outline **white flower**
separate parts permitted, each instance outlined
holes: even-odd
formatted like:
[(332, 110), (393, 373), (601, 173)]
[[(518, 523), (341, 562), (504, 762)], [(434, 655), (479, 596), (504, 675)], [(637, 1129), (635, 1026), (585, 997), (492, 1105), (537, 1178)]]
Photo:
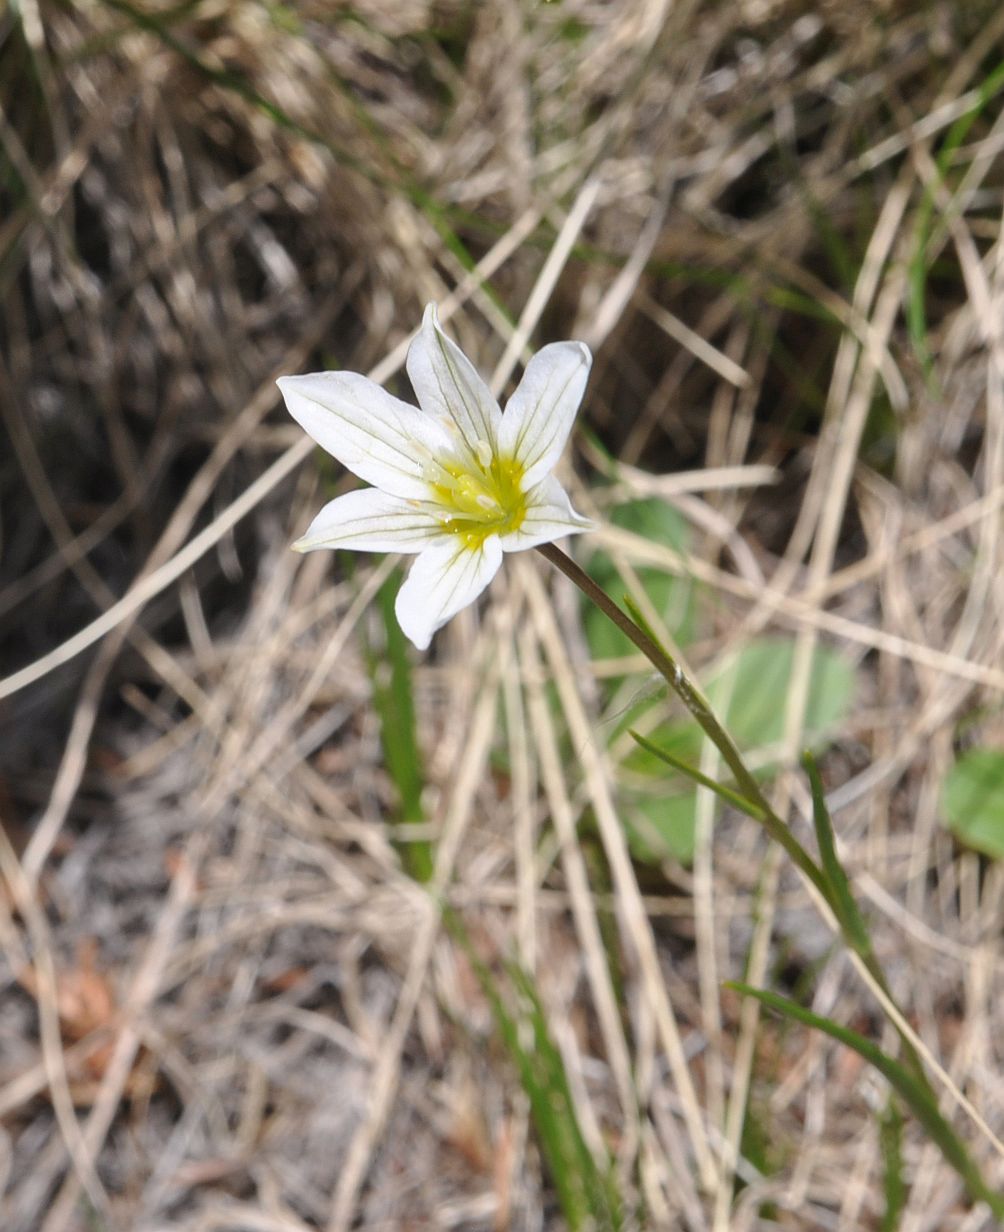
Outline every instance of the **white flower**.
[(503, 414), (473, 365), (440, 329), (434, 305), (429, 305), (407, 356), (407, 370), (421, 409), (405, 404), (360, 374), (331, 372), (281, 378), (278, 383), (290, 414), (320, 446), (370, 486), (328, 502), (293, 548), (300, 551), (334, 548), (419, 554), (396, 599), (396, 613), (403, 631), (418, 648), (426, 649), (434, 632), (483, 591), (500, 568), (503, 552), (523, 550), (589, 528), (591, 523), (573, 511), (563, 487), (551, 473), (560, 457), (585, 388), (591, 360), (589, 349), (579, 341), (547, 344), (530, 361)]

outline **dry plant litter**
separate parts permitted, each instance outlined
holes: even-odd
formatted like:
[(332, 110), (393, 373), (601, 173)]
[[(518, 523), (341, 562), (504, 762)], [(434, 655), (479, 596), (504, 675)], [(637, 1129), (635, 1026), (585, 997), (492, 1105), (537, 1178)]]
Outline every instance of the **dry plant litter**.
[[(475, 956), (497, 973), (516, 958), (538, 988), (587, 1148), (612, 1158), (626, 1226), (702, 1229), (989, 1230), (996, 1225), (914, 1124), (902, 1129), (903, 1197), (891, 1200), (883, 1152), (886, 1085), (847, 1048), (765, 1015), (721, 986), (729, 978), (775, 988), (893, 1048), (879, 1005), (802, 884), (753, 822), (697, 801), (691, 852), (644, 849), (636, 751), (621, 729), (647, 694), (647, 666), (629, 647), (598, 643), (574, 591), (534, 559), (520, 560), (410, 668), (424, 780), (421, 825), (403, 824), (373, 698), (388, 632), (377, 599), (394, 562), (296, 557), (287, 549), (321, 499), (348, 489), (280, 413), (275, 376), (325, 367), (363, 371), (405, 396), (404, 348), (427, 300), (499, 392), (540, 342), (581, 337), (596, 357), (569, 481), (576, 505), (604, 524), (575, 553), (628, 594), (701, 682), (768, 635), (790, 647), (790, 665), (768, 700), (779, 727), (761, 756), (775, 807), (805, 837), (812, 805), (796, 762), (813, 714), (814, 666), (827, 653), (853, 671), (855, 694), (826, 729), (821, 762), (840, 845), (883, 965), (951, 1119), (991, 1183), (1004, 1188), (1000, 1010), (1002, 866), (949, 834), (943, 787), (961, 753), (1002, 747), (1004, 423), (1001, 82), (1004, 19), (996, 5), (696, 3), (505, 0), (337, 4), (20, 0), (0, 14), (0, 366), (2, 569), (0, 1225), (13, 1232), (137, 1229), (559, 1228), (564, 1223), (527, 1103), (470, 954), (442, 924), (440, 900), (463, 920)], [(405, 847), (433, 839), (435, 896), (408, 875)], [(680, 716), (657, 697), (638, 721), (656, 734)], [(656, 509), (660, 535), (618, 511)]]

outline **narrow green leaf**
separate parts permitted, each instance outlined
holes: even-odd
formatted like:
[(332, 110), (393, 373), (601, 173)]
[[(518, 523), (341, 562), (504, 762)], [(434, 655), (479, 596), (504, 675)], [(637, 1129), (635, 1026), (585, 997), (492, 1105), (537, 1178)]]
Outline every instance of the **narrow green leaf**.
[[(424, 772), (416, 735), (411, 666), (406, 640), (394, 613), (394, 600), (401, 580), (400, 571), (395, 569), (378, 592), (383, 624), (384, 641), (379, 655), (371, 649), (368, 657), (373, 689), (374, 708), (378, 716), (385, 765), (398, 794), (400, 821), (405, 824), (423, 824), (426, 819), (421, 798), (424, 781)], [(405, 867), (416, 880), (426, 882), (432, 878), (434, 859), (430, 843), (423, 840), (400, 842), (399, 848)]]
[(823, 1032), (854, 1051), (883, 1075), (914, 1115), (950, 1165), (957, 1171), (972, 1198), (986, 1203), (997, 1217), (1004, 1218), (1004, 1195), (996, 1193), (988, 1187), (961, 1140), (941, 1113), (931, 1089), (907, 1068), (885, 1053), (867, 1038), (780, 995), (739, 982), (729, 981), (726, 986), (744, 995), (751, 996), (781, 1015)]
[(903, 1137), (903, 1118), (894, 1100), (890, 1099), (889, 1104), (879, 1118), (879, 1132), (880, 1148), (883, 1160), (883, 1184), (885, 1207), (879, 1232), (898, 1232), (902, 1213), (905, 1208), (908, 1196), (908, 1189), (903, 1173), (902, 1141)]
[(694, 782), (711, 790), (727, 803), (732, 805), (755, 820), (762, 822), (765, 817), (765, 812), (760, 806), (749, 800), (733, 789), (717, 782), (702, 772), (646, 738), (632, 729), (628, 732), (638, 745), (657, 758), (686, 776)]
[[(509, 1011), (501, 984), (475, 952), (462, 922), (454, 911), (446, 907), (442, 918), (465, 952), (491, 1008), (498, 1033), (517, 1070), (530, 1103), (531, 1115), (540, 1149), (568, 1227), (574, 1232), (618, 1232), (623, 1225), (620, 1204), (609, 1166), (603, 1169), (590, 1152), (577, 1120), (568, 1077), (561, 1054), (552, 1037), (538, 992), (530, 975), (512, 963), (505, 966), (510, 985), (509, 998), (516, 1012)], [(533, 1045), (522, 1042), (525, 1028), (529, 1027)]]
[(514, 964), (507, 964), (510, 979), (522, 998), (525, 1016), (532, 1025), (534, 1044), (532, 1059), (540, 1080), (541, 1096), (535, 1119), (535, 1124), (547, 1123), (550, 1140), (562, 1143), (563, 1155), (561, 1168), (563, 1184), (585, 1196), (587, 1214), (586, 1227), (613, 1231), (622, 1225), (619, 1203), (611, 1180), (609, 1160), (605, 1169), (601, 1169), (589, 1149), (576, 1119), (570, 1084), (561, 1054), (551, 1035), (540, 997), (529, 974)]
[(849, 881), (837, 854), (833, 827), (817, 765), (811, 752), (806, 750), (801, 761), (809, 779), (813, 803), (813, 819), (823, 872), (830, 884), (832, 892), (831, 902), (837, 911), (840, 923), (847, 937), (861, 954), (871, 953), (872, 947), (869, 930), (854, 898)]
[[(1004, 62), (1000, 62), (980, 84), (973, 106), (955, 120), (942, 143), (935, 161), (936, 179), (927, 187), (918, 209), (915, 233), (914, 251), (909, 266), (906, 314), (909, 335), (927, 380), (932, 380), (934, 364), (928, 340), (926, 303), (927, 280), (929, 269), (928, 251), (934, 229), (932, 221), (936, 206), (936, 190), (944, 186), (950, 167), (971, 126), (987, 105), (1004, 86)], [(950, 209), (958, 209), (954, 199), (949, 204)]]
[(642, 629), (649, 638), (663, 649), (661, 642), (656, 636), (638, 604), (629, 593), (623, 593), (622, 600), (624, 605), (635, 624)]

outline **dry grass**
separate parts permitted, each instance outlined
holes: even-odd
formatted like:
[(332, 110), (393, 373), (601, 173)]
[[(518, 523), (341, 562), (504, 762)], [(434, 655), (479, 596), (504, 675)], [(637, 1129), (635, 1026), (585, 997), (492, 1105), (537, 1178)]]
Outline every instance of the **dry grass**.
[[(940, 176), (938, 151), (1001, 59), (1004, 25), (997, 6), (734, 4), (375, 0), (343, 5), (22, 0), (0, 16), (0, 366), (3, 640), (0, 885), (0, 1223), (10, 1232), (142, 1229), (554, 1228), (561, 1225), (524, 1100), (467, 957), (442, 929), (439, 908), (402, 870), (365, 649), (383, 636), (374, 596), (390, 564), (287, 552), (335, 472), (304, 461), (310, 447), (279, 410), (274, 376), (328, 365), (372, 372), (396, 390), (408, 335), (429, 299), (500, 390), (532, 342), (580, 336), (595, 350), (582, 447), (574, 458), (579, 506), (605, 514), (627, 495), (656, 492), (683, 513), (695, 536), (687, 553), (610, 526), (576, 551), (607, 550), (630, 590), (647, 564), (699, 582), (705, 622), (685, 651), (696, 679), (763, 629), (794, 633), (796, 673), (785, 706), (784, 764), (800, 749), (813, 648), (836, 645), (858, 665), (858, 700), (824, 761), (839, 836), (895, 995), (941, 1076), (945, 1107), (996, 1185), (1002, 1185), (1001, 868), (955, 846), (942, 829), (939, 790), (959, 743), (1000, 744), (1004, 635), (1004, 268), (1000, 105), (991, 98)], [(516, 955), (537, 975), (590, 1145), (612, 1149), (624, 1201), (645, 1228), (877, 1230), (885, 1207), (877, 1118), (887, 1099), (880, 1081), (830, 1042), (762, 1019), (720, 989), (727, 977), (803, 991), (814, 1009), (893, 1044), (876, 1002), (801, 884), (749, 821), (700, 817), (694, 867), (633, 865), (626, 844), (608, 679), (626, 666), (591, 659), (575, 597), (534, 558), (520, 558), (414, 669), (437, 883), (490, 964)], [(903, 1145), (910, 1192), (900, 1232), (991, 1229), (936, 1151), (911, 1127)], [(929, 217), (929, 268), (920, 344), (909, 339), (910, 268)], [(809, 806), (801, 779), (784, 773), (772, 788), (777, 806), (804, 833)]]

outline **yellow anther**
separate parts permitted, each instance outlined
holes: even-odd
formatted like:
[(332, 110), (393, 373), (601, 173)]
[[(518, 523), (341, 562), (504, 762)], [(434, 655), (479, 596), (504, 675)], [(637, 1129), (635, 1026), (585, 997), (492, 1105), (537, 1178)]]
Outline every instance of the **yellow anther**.
[(510, 533), (522, 524), (526, 515), (526, 498), (522, 485), (523, 467), (513, 459), (494, 456), (486, 443), (478, 442), (476, 447), (477, 461), (472, 459), (465, 464), (456, 459), (440, 460), (435, 465), (435, 477), (429, 476), (429, 484), (433, 499), (444, 517), (442, 523), (445, 530), (460, 536), (467, 547), (476, 548), (490, 535)]

